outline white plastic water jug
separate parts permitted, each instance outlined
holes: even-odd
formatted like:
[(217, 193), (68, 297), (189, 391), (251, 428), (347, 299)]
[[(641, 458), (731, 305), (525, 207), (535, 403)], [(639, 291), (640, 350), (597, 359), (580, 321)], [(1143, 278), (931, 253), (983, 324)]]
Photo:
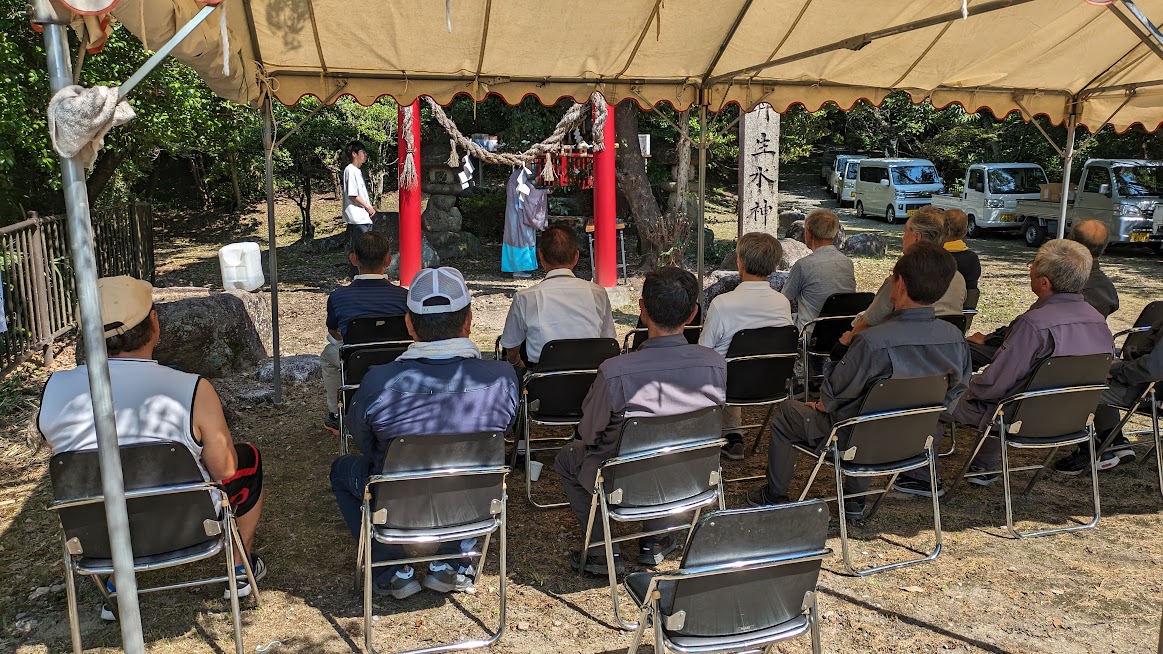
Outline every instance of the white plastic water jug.
[(260, 246), (254, 242), (243, 242), (226, 245), (219, 250), (219, 259), (223, 289), (238, 289), (246, 291), (253, 291), (262, 287), (265, 282), (262, 266)]

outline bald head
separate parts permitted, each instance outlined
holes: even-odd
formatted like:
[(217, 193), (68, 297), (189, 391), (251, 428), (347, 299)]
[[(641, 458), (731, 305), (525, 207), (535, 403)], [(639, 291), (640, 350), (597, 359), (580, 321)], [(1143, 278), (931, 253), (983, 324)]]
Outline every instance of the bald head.
[(1089, 219), (1074, 224), (1069, 237), (1073, 241), (1080, 243), (1088, 250), (1093, 258), (1097, 259), (1103, 254), (1108, 243), (1109, 231), (1105, 224), (1095, 219)]

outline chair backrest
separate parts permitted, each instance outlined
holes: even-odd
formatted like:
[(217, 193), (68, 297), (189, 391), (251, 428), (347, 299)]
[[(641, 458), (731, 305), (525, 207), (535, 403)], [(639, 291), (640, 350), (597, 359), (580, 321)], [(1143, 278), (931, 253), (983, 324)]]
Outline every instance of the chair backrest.
[[(1151, 336), (1149, 331), (1128, 334), (1124, 342), (1121, 352), (1124, 359), (1131, 360), (1142, 356), (1150, 352), (1153, 346)], [(1138, 327), (1148, 327), (1163, 321), (1163, 301), (1154, 301), (1145, 306), (1133, 326)]]
[(457, 526), (486, 520), (498, 514), (504, 496), (505, 468), (503, 434), (482, 432), (469, 434), (401, 436), (391, 440), (387, 450), (381, 474), (432, 473), (421, 477), (373, 484), (372, 498), (373, 524), (379, 527), (395, 529), (422, 529)]
[[(216, 530), (208, 534), (206, 520), (218, 526), (217, 509), (208, 489), (127, 498), (132, 548), (136, 557), (156, 555), (198, 545), (216, 537)], [(93, 450), (60, 453), (50, 460), (50, 470), (54, 501), (67, 540), (78, 539), (84, 557), (99, 559), (111, 558), (98, 454)], [(177, 442), (124, 446), (120, 449), (126, 492), (205, 483), (202, 473), (189, 449)], [(89, 499), (98, 500), (90, 503), (65, 506), (69, 503)]]
[(817, 352), (830, 352), (843, 334), (851, 329), (851, 320), (842, 318), (836, 319), (828, 319), (833, 317), (854, 316), (867, 309), (875, 297), (873, 293), (865, 292), (854, 292), (850, 293), (839, 293), (829, 296), (823, 305), (817, 317), (818, 322), (812, 325), (810, 349)]
[[(716, 487), (719, 483), (721, 426), (722, 407), (714, 406), (679, 415), (629, 418), (622, 426), (618, 457), (655, 453), (651, 456), (604, 468), (603, 485), (609, 504), (619, 506), (653, 506), (692, 497)], [(702, 444), (707, 446), (688, 449)]]
[[(846, 462), (858, 465), (879, 465), (905, 460), (922, 454), (939, 418), (940, 410), (929, 413), (907, 413), (859, 423), (852, 426), (848, 433), (840, 435), (838, 446)], [(886, 378), (873, 383), (862, 402), (859, 416), (863, 417), (878, 414), (928, 408), (942, 408), (948, 388), (948, 380), (942, 375), (924, 377), (904, 378)]]
[(344, 345), (357, 345), (367, 343), (404, 341), (412, 342), (412, 337), (406, 327), (404, 315), (390, 315), (388, 316), (362, 317), (353, 319), (348, 323), (344, 338)]
[(727, 354), (727, 386), (726, 391), (728, 403), (773, 401), (788, 396), (787, 382), (793, 376), (799, 336), (795, 326), (781, 326), (742, 330), (733, 335)]
[(390, 363), (394, 361), (409, 348), (406, 344), (369, 347), (351, 351), (348, 355), (344, 367), (344, 375), (343, 384), (348, 385), (359, 385), (371, 367)]
[[(1093, 355), (1048, 357), (1036, 366), (1026, 386), (1025, 392), (1048, 391), (1061, 391), (1022, 399), (1009, 404), (1005, 412), (1007, 431), (1023, 438), (1052, 438), (1084, 430), (1090, 417), (1094, 413), (1107, 381), (1111, 357), (1108, 353)], [(1090, 391), (1066, 392), (1070, 387), (1095, 386)]]
[(968, 326), (968, 321), (969, 315), (962, 313), (960, 314), (955, 314), (941, 315), (935, 316), (939, 319), (950, 323), (964, 334)]
[(768, 567), (741, 566), (737, 569), (718, 574), (679, 580), (674, 585), (673, 595), (664, 594), (660, 612), (669, 619), (683, 612), (682, 627), (664, 628), (669, 634), (700, 637), (731, 636), (776, 626), (802, 615), (805, 594), (815, 591), (821, 566), (820, 556), (826, 553), (829, 518), (827, 502), (817, 500), (759, 508), (718, 511), (704, 516), (694, 529), (680, 567), (684, 569), (732, 564), (741, 561), (780, 557), (789, 557), (794, 562)]
[(607, 338), (592, 338), (588, 339), (564, 339), (551, 341), (545, 344), (534, 372), (526, 384), (525, 391), (532, 410), (541, 415), (565, 418), (576, 418), (581, 416), (581, 408), (585, 397), (596, 376), (596, 372), (540, 376), (546, 373), (557, 373), (573, 371), (596, 371), (603, 361), (619, 354), (620, 350), (616, 340)]

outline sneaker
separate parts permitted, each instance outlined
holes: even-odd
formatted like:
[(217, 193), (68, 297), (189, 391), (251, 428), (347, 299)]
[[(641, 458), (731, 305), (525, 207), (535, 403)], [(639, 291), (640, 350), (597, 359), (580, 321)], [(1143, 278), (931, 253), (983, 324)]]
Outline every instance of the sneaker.
[(339, 436), (340, 433), (339, 428), (339, 416), (334, 413), (327, 413), (323, 422), (324, 429), (330, 432), (335, 436)]
[[(252, 591), (252, 588), (249, 580), (246, 576), (245, 567), (242, 565), (237, 565), (235, 571), (238, 597), (241, 599), (250, 595)], [(251, 559), (251, 568), (256, 582), (264, 578), (267, 572), (267, 568), (263, 559), (257, 555), (253, 555)], [(224, 599), (230, 600), (229, 587), (224, 593)]]
[(390, 596), (398, 600), (407, 598), (420, 592), (422, 587), (420, 582), (416, 579), (413, 569), (409, 566), (390, 575), (382, 575), (373, 581), (373, 593), (378, 596)]
[(742, 440), (736, 441), (731, 440), (731, 433), (728, 436), (729, 443), (721, 448), (723, 456), (732, 461), (742, 461), (745, 457), (745, 447)]
[(659, 537), (648, 537), (640, 540), (640, 553), (637, 560), (639, 564), (649, 567), (653, 567), (662, 563), (666, 556), (679, 548), (679, 545), (676, 538), (670, 535)]
[(785, 496), (775, 496), (770, 493), (767, 486), (763, 486), (754, 488), (747, 492), (746, 501), (749, 507), (758, 507), (771, 506), (789, 502), (789, 498)]
[[(1073, 476), (1079, 475), (1089, 471), (1090, 467), (1089, 448), (1077, 448), (1074, 453), (1055, 462), (1054, 470), (1060, 473)], [(1100, 457), (1097, 467), (1099, 471), (1109, 470), (1124, 462), (1119, 450), (1109, 450)], [(1129, 460), (1134, 461), (1135, 455), (1131, 451)]]
[(117, 618), (110, 605), (105, 603), (101, 605), (99, 616), (101, 620), (109, 622), (116, 622)]
[[(607, 562), (604, 554), (594, 554), (586, 557), (584, 568), (584, 572), (594, 575), (604, 576), (608, 574)], [(614, 552), (614, 568), (616, 576), (625, 574), (625, 567), (619, 552)], [(582, 565), (580, 563), (581, 555), (580, 551), (574, 551), (570, 553), (570, 562), (573, 569), (576, 570)]]
[(865, 503), (865, 497), (845, 499), (844, 508), (845, 518), (850, 521), (858, 521), (863, 518)]
[[(1133, 463), (1137, 457), (1133, 449), (1131, 449), (1129, 440), (1124, 436), (1120, 435), (1114, 439), (1108, 452), (1113, 454), (1118, 460), (1118, 465)], [(1100, 470), (1103, 469), (1100, 461)]]
[[(991, 474), (981, 474), (977, 476), (972, 476), (967, 478), (967, 482), (980, 486), (989, 486), (997, 482), (1000, 477), (996, 472)], [(985, 467), (977, 465), (971, 465), (969, 469), (969, 473), (984, 473), (989, 469)]]
[(474, 586), (475, 571), (472, 567), (455, 569), (445, 562), (437, 565), (430, 564), (429, 571), (422, 581), (422, 586), (439, 593), (460, 592), (466, 592)]
[[(932, 497), (933, 491), (931, 484), (929, 480), (921, 480), (905, 477), (900, 477), (893, 485), (893, 490), (903, 493), (908, 494), (926, 497)], [(937, 489), (937, 497), (943, 496), (944, 492), (942, 481), (938, 480)]]

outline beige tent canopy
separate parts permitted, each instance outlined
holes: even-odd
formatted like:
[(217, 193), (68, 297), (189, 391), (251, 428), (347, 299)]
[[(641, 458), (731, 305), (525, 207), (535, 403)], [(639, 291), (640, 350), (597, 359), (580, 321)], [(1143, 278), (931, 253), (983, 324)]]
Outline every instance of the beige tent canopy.
[[(292, 105), (307, 95), (332, 99), (339, 89), (366, 104), (385, 94), (405, 103), (423, 94), (445, 103), (461, 92), (479, 99), (492, 92), (513, 103), (530, 94), (549, 104), (563, 96), (584, 99), (597, 88), (612, 102), (631, 97), (645, 105), (666, 102), (682, 108), (697, 103), (703, 86), (711, 112), (731, 101), (747, 108), (766, 101), (780, 111), (797, 102), (812, 110), (830, 101), (846, 108), (862, 98), (878, 104), (891, 90), (907, 90), (917, 102), (929, 98), (937, 107), (957, 102), (971, 111), (987, 106), (998, 116), (1015, 110), (1047, 116), (1054, 124), (1066, 122), (1076, 100), (1079, 124), (1095, 128), (1109, 122), (1121, 130), (1137, 122), (1155, 130), (1163, 120), (1163, 62), (1127, 6), (1119, 1), (1104, 7), (1081, 0), (968, 0), (964, 20), (960, 0), (608, 0), (584, 3), (567, 0), (375, 0), (225, 0), (232, 65), (229, 77), (222, 74), (218, 20), (208, 20), (173, 53), (196, 70), (218, 94), (235, 102), (257, 104), (266, 88), (281, 102)], [(115, 17), (151, 44), (160, 44), (201, 7), (197, 0), (122, 0), (114, 10)], [(1163, 0), (1139, 0), (1142, 12), (1155, 21), (1163, 20)]]

